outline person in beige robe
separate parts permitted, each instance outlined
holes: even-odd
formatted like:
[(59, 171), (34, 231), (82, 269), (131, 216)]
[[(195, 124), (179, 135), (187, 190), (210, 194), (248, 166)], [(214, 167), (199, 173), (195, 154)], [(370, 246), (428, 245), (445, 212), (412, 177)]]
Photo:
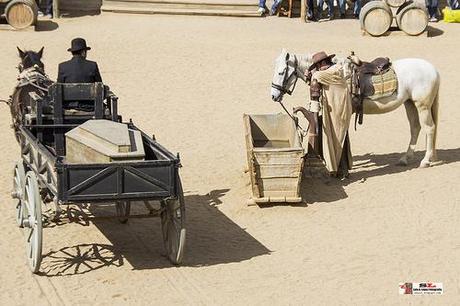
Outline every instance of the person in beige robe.
[[(307, 71), (307, 76), (310, 80), (310, 100), (307, 106), (308, 111), (313, 113), (317, 112), (321, 118), (320, 122), (321, 126), (321, 149), (316, 151), (321, 153), (327, 169), (331, 175), (342, 177), (348, 177), (348, 171), (352, 166), (352, 158), (348, 133), (348, 128), (352, 114), (352, 110), (351, 97), (344, 74), (343, 67), (341, 64), (333, 64), (331, 59), (336, 55), (328, 55), (324, 52), (319, 52), (313, 56), (313, 63)], [(301, 111), (297, 107), (296, 111)]]

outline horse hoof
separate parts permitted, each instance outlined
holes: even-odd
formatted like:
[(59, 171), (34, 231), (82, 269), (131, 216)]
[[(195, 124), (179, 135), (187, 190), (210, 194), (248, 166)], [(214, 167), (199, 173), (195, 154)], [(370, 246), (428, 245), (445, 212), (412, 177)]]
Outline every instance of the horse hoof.
[(400, 159), (397, 164), (399, 166), (407, 166), (408, 164), (407, 158), (404, 157)]
[(422, 161), (420, 164), (419, 168), (427, 168), (431, 166), (431, 163), (426, 161)]

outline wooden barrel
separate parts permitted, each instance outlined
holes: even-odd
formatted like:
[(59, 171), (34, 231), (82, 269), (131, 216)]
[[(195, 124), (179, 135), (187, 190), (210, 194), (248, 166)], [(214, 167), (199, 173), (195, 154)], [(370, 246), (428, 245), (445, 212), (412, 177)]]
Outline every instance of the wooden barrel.
[(398, 9), (396, 15), (396, 22), (399, 28), (406, 33), (410, 35), (418, 35), (424, 32), (428, 24), (428, 16), (427, 11), (424, 5), (419, 3), (415, 3), (411, 1), (407, 2)]
[(17, 29), (24, 29), (36, 23), (38, 14), (38, 9), (37, 5), (34, 0), (13, 0), (8, 3), (5, 9), (5, 16), (8, 23), (13, 27)]
[(385, 0), (386, 3), (391, 7), (398, 8), (404, 4), (407, 0)]
[(393, 17), (392, 12), (390, 8), (385, 2), (381, 1), (371, 1), (366, 4), (362, 9), (359, 16), (361, 25), (361, 28), (371, 35), (374, 36), (380, 36), (388, 31), (392, 23)]

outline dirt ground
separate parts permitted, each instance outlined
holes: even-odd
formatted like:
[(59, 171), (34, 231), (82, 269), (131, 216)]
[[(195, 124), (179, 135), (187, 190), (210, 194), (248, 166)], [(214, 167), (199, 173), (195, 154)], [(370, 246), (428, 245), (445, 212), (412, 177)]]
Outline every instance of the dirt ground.
[[(10, 129), (10, 116), (6, 105), (0, 105), (0, 204), (0, 305), (55, 305), (188, 304), (192, 305), (235, 304), (395, 305), (400, 304), (457, 305), (460, 297), (460, 195), (458, 188), (460, 177), (459, 70), (460, 26), (441, 23), (432, 26), (430, 37), (391, 36), (379, 38), (361, 36), (358, 21), (348, 19), (309, 25), (283, 18), (243, 19), (236, 18), (145, 16), (103, 14), (49, 22), (38, 32), (0, 32), (1, 77), (0, 98), (7, 98), (15, 84), (18, 60), (16, 48), (35, 49), (45, 46), (44, 58), (47, 74), (56, 79), (58, 63), (70, 57), (66, 51), (73, 37), (85, 37), (92, 48), (88, 58), (98, 61), (103, 79), (120, 96), (120, 112), (172, 151), (181, 153), (183, 164), (181, 174), (186, 194), (188, 234), (185, 262), (181, 267), (172, 267), (163, 254), (159, 219), (136, 219), (123, 226), (115, 220), (85, 224), (73, 223), (54, 226), (44, 230), (44, 257), (41, 275), (31, 275), (26, 264), (24, 237), (15, 224), (15, 208), (10, 196), (13, 166), (19, 155), (19, 148)], [(354, 164), (350, 179), (345, 181), (322, 178), (305, 178), (301, 184), (305, 205), (258, 207), (247, 207), (245, 203), (249, 196), (242, 117), (244, 113), (277, 113), (282, 109), (268, 97), (274, 60), (283, 47), (292, 52), (303, 53), (324, 50), (330, 53), (348, 54), (353, 49), (363, 60), (385, 55), (391, 58), (420, 57), (432, 62), (439, 70), (441, 79), (438, 155), (442, 163), (427, 169), (417, 169), (424, 150), (424, 136), (420, 136), (416, 162), (405, 168), (395, 164), (409, 142), (409, 127), (403, 107), (387, 115), (367, 116), (356, 132), (350, 129)], [(398, 282), (443, 282), (445, 291), (443, 296), (399, 296)], [(284, 100), (289, 107), (303, 104), (307, 96), (307, 86), (299, 83), (294, 95)]]

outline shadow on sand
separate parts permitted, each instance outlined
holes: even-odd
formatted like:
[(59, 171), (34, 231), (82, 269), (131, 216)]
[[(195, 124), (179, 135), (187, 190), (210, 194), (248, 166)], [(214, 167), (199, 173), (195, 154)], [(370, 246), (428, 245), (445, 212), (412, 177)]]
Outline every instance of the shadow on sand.
[[(336, 178), (329, 177), (324, 174), (316, 176), (312, 178), (304, 178), (301, 185), (302, 197), (307, 205), (318, 202), (324, 202), (328, 203), (337, 201), (348, 197), (344, 189), (344, 187), (355, 182), (365, 180), (369, 178), (395, 174), (415, 169), (419, 166), (419, 162), (424, 158), (424, 152), (420, 151), (415, 153), (412, 163), (407, 166), (399, 166), (397, 164), (403, 153), (375, 154), (370, 153), (353, 157), (353, 168), (349, 178), (344, 180), (340, 180)], [(460, 148), (455, 149), (443, 149), (437, 150), (438, 160), (432, 167), (459, 162), (460, 160)]]
[[(120, 224), (116, 219), (106, 220), (97, 220), (91, 221), (109, 241), (111, 245), (91, 244), (76, 245), (48, 253), (44, 257), (42, 265), (42, 275), (51, 276), (72, 275), (81, 274), (108, 266), (122, 266), (127, 261), (134, 270), (168, 268), (173, 267), (164, 255), (161, 227), (159, 218), (150, 218), (146, 219), (132, 219), (126, 224)], [(212, 190), (206, 195), (194, 194), (185, 194), (186, 209), (187, 235), (185, 258), (181, 266), (206, 266), (244, 261), (260, 255), (271, 254), (269, 250), (243, 229), (222, 213), (216, 206), (222, 203), (221, 199), (230, 189)], [(95, 215), (114, 215), (115, 207), (107, 206), (89, 211)], [(133, 213), (145, 213), (145, 209), (141, 203), (133, 203)], [(88, 222), (81, 222), (81, 226), (87, 226)]]
[(65, 11), (61, 12), (60, 18), (77, 18), (87, 16), (94, 16), (99, 15), (101, 14), (100, 7), (98, 9), (83, 11)]
[(444, 31), (442, 30), (429, 25), (430, 26), (427, 26), (428, 37), (435, 37), (440, 36), (444, 34)]
[[(101, 244), (81, 244), (50, 252), (44, 255), (41, 275), (52, 276), (77, 275), (110, 266), (121, 267), (126, 261), (136, 270), (166, 268), (173, 267), (164, 256), (161, 228), (158, 217), (149, 219), (132, 219), (126, 224), (121, 224), (116, 220), (96, 220), (92, 222), (109, 241), (111, 245)], [(187, 241), (185, 259), (182, 265), (196, 267), (239, 262), (271, 253), (267, 248), (221, 212), (217, 206), (223, 203), (221, 199), (230, 189), (212, 190), (206, 195), (186, 193)], [(301, 187), (305, 205), (317, 202), (331, 203), (348, 197), (344, 189), (346, 185), (368, 178), (401, 173), (418, 167), (418, 162), (423, 158), (424, 152), (417, 152), (413, 163), (406, 167), (396, 165), (402, 153), (378, 154), (367, 154), (354, 157), (354, 167), (349, 179), (344, 180), (323, 176), (304, 179)], [(434, 166), (460, 162), (460, 148), (456, 149), (442, 149), (437, 151), (440, 162)], [(95, 215), (114, 215), (115, 207), (107, 205), (88, 210)], [(142, 213), (143, 205), (134, 205), (134, 213)], [(78, 222), (83, 226), (88, 226), (90, 222)]]
[(59, 24), (51, 20), (38, 20), (36, 26), (36, 31), (39, 32), (49, 31), (53, 31), (59, 28)]

